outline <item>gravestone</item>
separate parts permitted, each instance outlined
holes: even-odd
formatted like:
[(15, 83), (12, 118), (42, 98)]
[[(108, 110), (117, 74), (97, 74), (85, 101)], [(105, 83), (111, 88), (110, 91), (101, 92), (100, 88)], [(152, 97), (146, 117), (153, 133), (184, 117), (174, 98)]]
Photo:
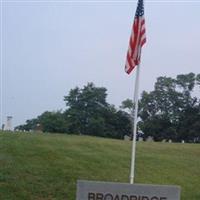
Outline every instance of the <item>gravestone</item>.
[(132, 139), (127, 135), (125, 135), (124, 138), (125, 141), (130, 141)]
[(141, 138), (140, 136), (138, 139), (139, 142), (142, 142), (143, 140), (142, 136)]
[(152, 136), (148, 136), (146, 140), (148, 142), (153, 142), (154, 140)]
[(138, 184), (116, 183), (103, 182), (85, 181), (78, 181), (77, 188), (77, 193), (76, 200), (180, 200), (180, 187), (178, 186), (172, 186), (154, 185)]

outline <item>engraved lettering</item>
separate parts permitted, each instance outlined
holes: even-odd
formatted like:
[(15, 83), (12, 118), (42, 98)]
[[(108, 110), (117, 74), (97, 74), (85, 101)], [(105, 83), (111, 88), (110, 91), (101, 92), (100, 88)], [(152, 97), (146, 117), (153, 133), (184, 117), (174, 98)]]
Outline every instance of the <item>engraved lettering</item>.
[(140, 200), (148, 200), (150, 199), (146, 196), (142, 196), (142, 199)]
[(167, 200), (167, 197), (163, 197), (155, 196), (151, 197), (151, 196), (130, 195), (130, 196), (125, 194), (119, 195), (121, 194), (115, 194), (107, 193), (105, 194), (101, 193), (97, 193), (89, 192), (88, 195), (88, 200)]
[(109, 194), (106, 194), (103, 200), (113, 200), (113, 198), (112, 194), (108, 193)]
[(95, 194), (93, 193), (88, 193), (88, 200), (95, 200)]
[(155, 196), (150, 199), (152, 200), (159, 200), (159, 198)]
[(103, 194), (101, 193), (97, 193), (96, 196), (95, 200), (103, 200)]
[(120, 200), (119, 195), (116, 195), (114, 199), (115, 200)]
[(137, 200), (137, 196), (133, 195), (131, 195), (130, 198), (130, 200)]
[(129, 197), (126, 195), (122, 195), (121, 198), (121, 200), (129, 200)]

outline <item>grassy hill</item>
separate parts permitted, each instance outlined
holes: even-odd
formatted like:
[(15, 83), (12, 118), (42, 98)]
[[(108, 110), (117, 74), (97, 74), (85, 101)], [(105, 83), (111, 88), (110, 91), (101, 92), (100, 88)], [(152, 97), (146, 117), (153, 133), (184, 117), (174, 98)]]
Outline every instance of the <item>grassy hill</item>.
[[(128, 182), (129, 178), (130, 161), (131, 153), (131, 142), (93, 137), (56, 134), (5, 133), (0, 133), (0, 200), (74, 200), (76, 189), (76, 181), (79, 179), (107, 181), (122, 182)], [(196, 144), (152, 143), (141, 142), (137, 144), (136, 169), (136, 183), (142, 183), (165, 184), (180, 185), (182, 188), (182, 200), (200, 200), (200, 145)]]

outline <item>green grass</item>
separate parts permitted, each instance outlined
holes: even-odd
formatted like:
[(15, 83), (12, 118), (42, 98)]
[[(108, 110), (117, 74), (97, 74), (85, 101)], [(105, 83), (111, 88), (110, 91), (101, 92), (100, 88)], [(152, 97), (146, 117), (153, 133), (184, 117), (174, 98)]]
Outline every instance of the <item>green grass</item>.
[[(0, 200), (74, 200), (76, 191), (76, 183), (78, 179), (119, 182), (129, 182), (129, 177), (131, 150), (131, 142), (93, 137), (56, 134), (8, 133), (0, 133)], [(142, 142), (137, 144), (136, 167), (136, 183), (146, 183), (174, 185), (180, 185), (182, 189), (181, 192), (181, 200), (200, 200), (200, 144), (148, 143)]]

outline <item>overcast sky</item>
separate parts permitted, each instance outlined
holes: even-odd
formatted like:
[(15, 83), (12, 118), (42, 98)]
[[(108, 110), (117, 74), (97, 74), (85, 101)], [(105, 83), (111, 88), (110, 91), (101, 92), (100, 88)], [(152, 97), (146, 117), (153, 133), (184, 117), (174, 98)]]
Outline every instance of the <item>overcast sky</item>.
[[(13, 116), (13, 126), (25, 123), (26, 120), (36, 117), (46, 110), (51, 111), (66, 108), (62, 97), (68, 94), (69, 90), (77, 86), (81, 87), (89, 82), (94, 82), (96, 86), (105, 86), (108, 90), (108, 102), (117, 106), (119, 106), (124, 99), (133, 97), (134, 87), (134, 71), (128, 76), (124, 71), (124, 67), (129, 38), (136, 7), (136, 1), (73, 1), (69, 2), (65, 1), (11, 1), (7, 0), (2, 2), (1, 13), (2, 18), (1, 31), (1, 122), (5, 123), (6, 116), (10, 115)], [(200, 59), (200, 1), (151, 1), (145, 0), (145, 7), (146, 31), (147, 42), (143, 48), (141, 69), (140, 86), (140, 94), (142, 90), (152, 91), (157, 76), (170, 76), (174, 77), (178, 74), (183, 74), (191, 72), (200, 73), (199, 67)]]

